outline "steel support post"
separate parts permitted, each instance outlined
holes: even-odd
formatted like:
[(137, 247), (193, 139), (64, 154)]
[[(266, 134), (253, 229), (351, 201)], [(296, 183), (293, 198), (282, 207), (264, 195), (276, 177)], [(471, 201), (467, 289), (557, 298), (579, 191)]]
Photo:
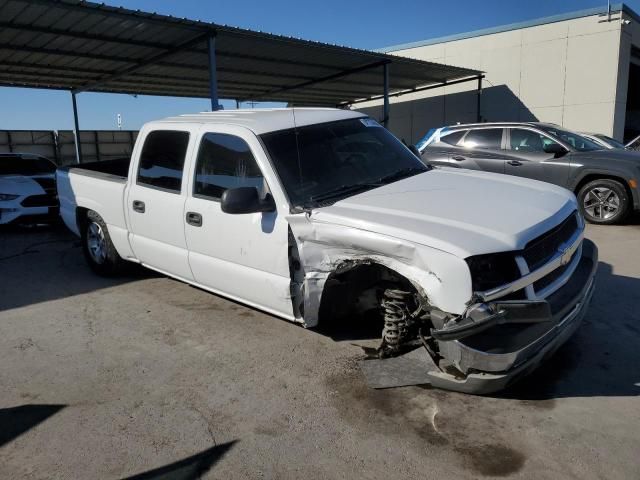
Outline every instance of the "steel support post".
[(383, 95), (384, 99), (383, 104), (383, 125), (386, 129), (388, 127), (389, 115), (389, 64), (385, 63), (383, 66)]
[(215, 35), (210, 35), (207, 40), (208, 46), (209, 68), (209, 80), (211, 104), (211, 110), (215, 111), (220, 109), (218, 98), (217, 73), (216, 60), (216, 39)]
[(76, 93), (71, 92), (72, 100), (73, 111), (74, 121), (74, 139), (76, 154), (76, 162), (81, 164), (82, 160), (82, 150), (80, 138), (80, 134), (79, 125), (77, 104), (76, 97)]
[(478, 76), (477, 97), (477, 121), (479, 124), (482, 120), (481, 111), (481, 105), (482, 83), (482, 76)]

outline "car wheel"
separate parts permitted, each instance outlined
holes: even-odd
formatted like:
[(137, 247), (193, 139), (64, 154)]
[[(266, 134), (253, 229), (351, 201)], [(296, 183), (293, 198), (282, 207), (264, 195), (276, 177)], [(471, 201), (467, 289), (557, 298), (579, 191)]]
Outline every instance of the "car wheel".
[(598, 224), (613, 224), (621, 222), (626, 216), (629, 210), (630, 204), (630, 200), (627, 192), (625, 188), (620, 182), (608, 179), (598, 179), (590, 182), (583, 186), (578, 193), (578, 200), (585, 219), (591, 223)]
[(112, 276), (122, 272), (126, 263), (118, 254), (112, 242), (106, 225), (103, 219), (94, 211), (87, 212), (86, 220), (82, 229), (82, 239), (83, 251), (88, 264), (92, 270), (100, 275), (107, 276)]

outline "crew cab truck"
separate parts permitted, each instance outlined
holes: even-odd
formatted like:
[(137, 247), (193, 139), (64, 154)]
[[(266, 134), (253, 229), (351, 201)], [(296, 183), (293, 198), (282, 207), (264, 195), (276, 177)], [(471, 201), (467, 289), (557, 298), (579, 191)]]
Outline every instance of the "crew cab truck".
[(371, 118), (353, 110), (285, 109), (216, 112), (179, 116), (145, 124), (139, 135), (130, 161), (87, 163), (57, 171), (62, 219), (81, 239), (90, 268), (101, 274), (116, 274), (126, 261), (136, 262), (185, 282), (309, 327), (346, 316), (378, 311), (383, 323), (379, 355), (385, 357), (401, 354), (409, 348), (424, 348), (434, 363), (428, 374), (432, 385), (472, 393), (489, 393), (500, 389), (534, 369), (575, 331), (583, 318), (594, 289), (597, 249), (593, 243), (583, 238), (584, 222), (571, 191), (538, 181), (474, 171), (426, 166), (403, 144)]

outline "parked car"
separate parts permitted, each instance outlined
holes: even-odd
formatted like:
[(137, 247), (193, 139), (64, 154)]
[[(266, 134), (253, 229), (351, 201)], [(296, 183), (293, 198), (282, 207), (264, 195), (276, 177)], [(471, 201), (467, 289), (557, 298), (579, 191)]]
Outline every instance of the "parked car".
[(640, 134), (639, 136), (635, 138), (625, 145), (627, 149), (636, 151), (640, 150)]
[(55, 180), (56, 165), (50, 160), (42, 156), (33, 154), (7, 153), (0, 153), (0, 224), (47, 222), (58, 218), (58, 204)]
[(422, 142), (419, 149), (423, 160), (428, 164), (480, 170), (540, 180), (567, 188), (576, 194), (581, 211), (590, 223), (611, 224), (621, 222), (632, 209), (640, 210), (640, 157), (637, 153), (615, 149), (605, 149), (585, 137), (552, 124), (533, 123), (488, 123), (459, 125), (438, 129)]
[(498, 390), (534, 369), (577, 329), (593, 294), (598, 249), (583, 237), (584, 223), (573, 195), (563, 188), (541, 182), (465, 170), (435, 169), (423, 164), (404, 144), (373, 120), (359, 112), (330, 109), (282, 109), (208, 113), (183, 116), (148, 123), (140, 131), (131, 161), (85, 164), (57, 171), (62, 219), (81, 239), (88, 265), (99, 274), (116, 274), (126, 261), (136, 262), (172, 277), (310, 327), (335, 319), (374, 311), (382, 317), (380, 356), (398, 355), (411, 346), (425, 349), (434, 366), (427, 371), (433, 385), (477, 394)]
[(626, 145), (623, 143), (618, 141), (611, 137), (602, 134), (581, 132), (580, 135), (590, 140), (596, 144), (604, 148), (609, 149), (625, 149)]

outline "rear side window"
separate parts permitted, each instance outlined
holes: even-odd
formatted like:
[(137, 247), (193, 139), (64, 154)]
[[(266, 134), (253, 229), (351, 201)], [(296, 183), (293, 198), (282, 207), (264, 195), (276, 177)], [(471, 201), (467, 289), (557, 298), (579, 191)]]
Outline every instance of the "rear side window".
[(441, 137), (440, 141), (453, 146), (457, 145), (460, 140), (464, 135), (466, 133), (466, 129), (461, 131), (457, 131), (453, 132)]
[(148, 134), (145, 140), (140, 157), (137, 179), (138, 184), (164, 189), (173, 192), (180, 193), (184, 164), (189, 138), (189, 133), (180, 131), (153, 131)]
[(501, 148), (502, 134), (502, 128), (489, 128), (483, 129), (471, 130), (465, 137), (462, 145), (466, 148), (500, 150)]
[(206, 133), (203, 138), (200, 146), (196, 163), (194, 190), (194, 195), (215, 199), (219, 199), (228, 188), (248, 187), (256, 187), (262, 196), (264, 188), (264, 178), (247, 143), (242, 138), (232, 135), (216, 133)]

